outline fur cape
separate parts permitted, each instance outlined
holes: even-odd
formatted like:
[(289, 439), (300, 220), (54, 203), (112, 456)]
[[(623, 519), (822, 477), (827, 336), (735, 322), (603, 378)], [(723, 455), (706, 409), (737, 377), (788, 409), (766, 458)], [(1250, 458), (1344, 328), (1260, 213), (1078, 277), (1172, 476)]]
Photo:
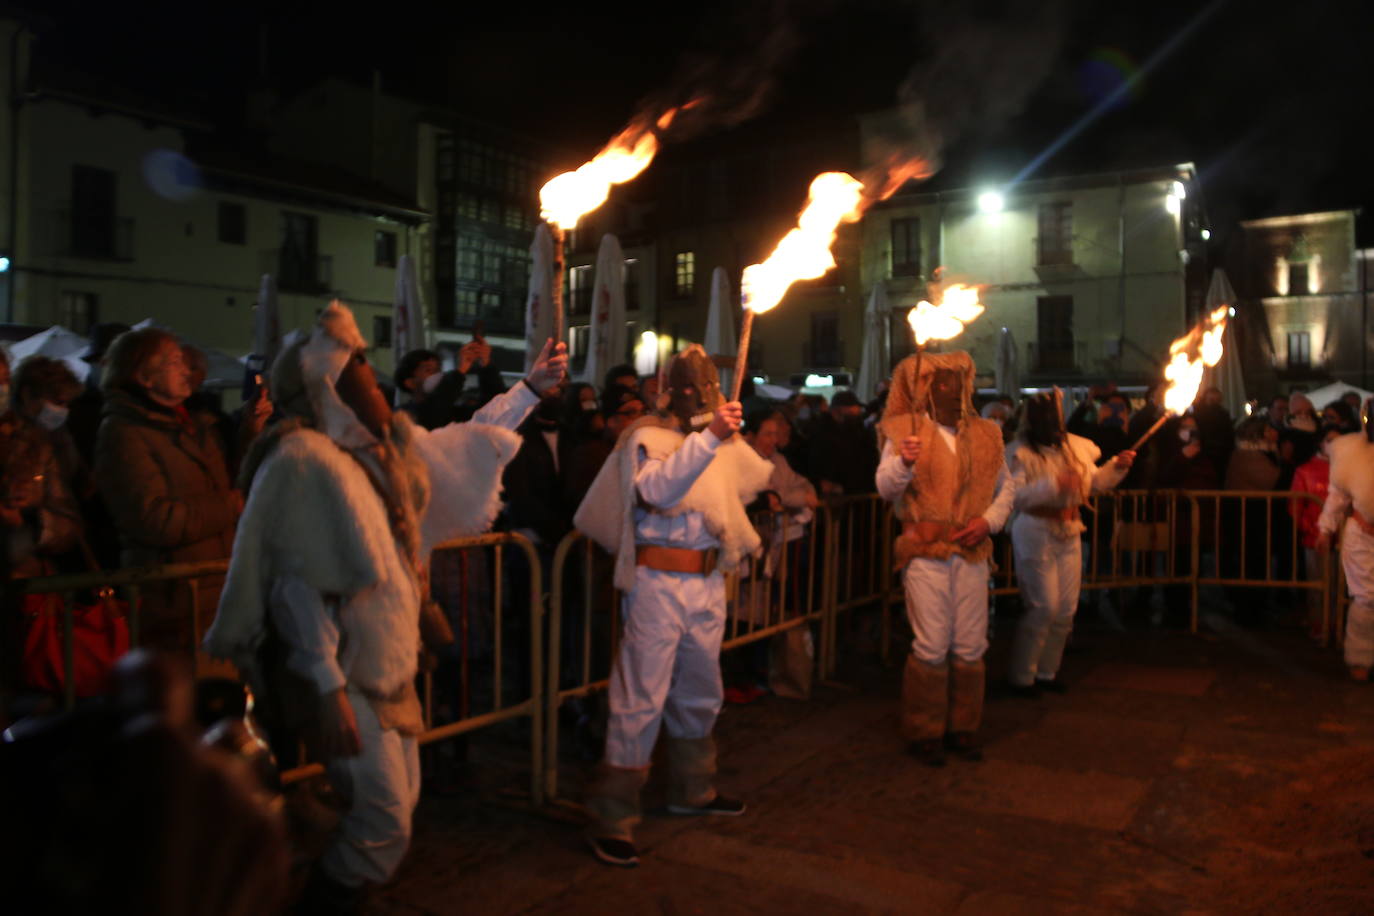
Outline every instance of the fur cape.
[[(1099, 492), (1116, 486), (1126, 476), (1126, 470), (1116, 468), (1114, 462), (1109, 462), (1100, 468), (1095, 465), (1101, 455), (1100, 448), (1088, 438), (1068, 433), (1063, 448), (1038, 451), (1020, 436), (1006, 446), (1006, 459), (1009, 470), (1014, 474), (1021, 472), (1025, 482), (1018, 484), (1015, 505), (1017, 511), (1040, 507), (1067, 508), (1083, 505), (1093, 492)], [(1044, 520), (1058, 537), (1076, 536), (1087, 527), (1076, 516), (1072, 521)], [(1058, 491), (1056, 478), (1059, 473), (1072, 468), (1080, 477), (1080, 493), (1064, 494)]]
[[(921, 437), (925, 447), (912, 475), (911, 483), (896, 508), (902, 522), (929, 521), (960, 525), (988, 510), (995, 494), (997, 478), (1005, 463), (1000, 426), (979, 416), (972, 403), (976, 369), (969, 353), (957, 351), (948, 353), (923, 353), (918, 377), (915, 354), (903, 360), (894, 371), (886, 408), (879, 426), (880, 441), (891, 440), (895, 445), (911, 434)], [(930, 388), (937, 368), (958, 371), (963, 381), (963, 408), (956, 429), (956, 452), (951, 456), (933, 418)], [(945, 559), (955, 552), (974, 562), (991, 555), (990, 539), (970, 550), (946, 541), (921, 541), (907, 525), (903, 533), (897, 540), (894, 557), (901, 568), (914, 556)]]
[[(420, 585), (390, 526), (386, 506), (358, 461), (326, 434), (297, 424), (276, 435), (264, 452), (255, 455), (253, 485), (236, 533), (232, 560), (215, 621), (204, 642), (211, 655), (229, 658), (248, 671), (267, 630), (267, 598), (274, 578), (296, 575), (324, 596), (339, 596), (339, 619), (348, 681), (372, 696), (391, 696), (415, 675), (419, 640)], [(421, 558), (444, 539), (488, 530), (500, 507), (500, 475), (520, 443), (509, 430), (477, 424), (455, 424), (429, 433), (398, 413), (394, 441), (410, 477), (412, 506), (419, 521)]]
[(1367, 520), (1374, 520), (1374, 446), (1363, 433), (1351, 433), (1335, 439), (1330, 446), (1330, 485), (1344, 490), (1351, 495), (1353, 507)]
[[(577, 528), (616, 557), (615, 586), (624, 592), (633, 589), (635, 577), (634, 509), (639, 504), (635, 483), (640, 449), (651, 459), (664, 460), (681, 447), (686, 437), (666, 420), (648, 418), (627, 429), (599, 472), (573, 519)], [(766, 488), (774, 468), (737, 435), (717, 446), (715, 456), (681, 501), (669, 510), (651, 510), (672, 517), (694, 512), (702, 513), (708, 531), (721, 542), (717, 570), (728, 573), (736, 569), (742, 557), (758, 552), (761, 541), (744, 508)]]

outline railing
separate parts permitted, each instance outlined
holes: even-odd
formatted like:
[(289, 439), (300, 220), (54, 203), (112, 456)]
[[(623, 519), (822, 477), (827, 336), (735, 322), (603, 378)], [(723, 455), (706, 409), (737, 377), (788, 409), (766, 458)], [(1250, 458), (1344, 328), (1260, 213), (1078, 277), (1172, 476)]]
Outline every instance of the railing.
[[(436, 548), (432, 563), (437, 589), (449, 599), (448, 616), (458, 622), (461, 699), (451, 720), (438, 723), (434, 672), (421, 677), (425, 729), (418, 741), (427, 744), (517, 719), (530, 719), (530, 795), (535, 805), (558, 795), (558, 711), (564, 702), (606, 690), (619, 643), (621, 597), (612, 586), (613, 560), (576, 531), (558, 544), (552, 556), (548, 614), (545, 610), (543, 568), (538, 550), (519, 534), (491, 534), (454, 540)], [(1186, 588), (1192, 630), (1197, 631), (1200, 588), (1283, 588), (1309, 592), (1319, 602), (1325, 645), (1338, 622), (1343, 592), (1331, 552), (1314, 556), (1317, 564), (1304, 575), (1298, 543), (1288, 530), (1290, 504), (1320, 504), (1313, 495), (1280, 491), (1113, 491), (1093, 497), (1085, 508), (1083, 589), (1120, 589), (1153, 584)], [(855, 496), (823, 503), (807, 527), (774, 513), (755, 517), (766, 549), (727, 578), (727, 619), (723, 650), (728, 651), (813, 622), (818, 625), (817, 663), (821, 678), (833, 677), (845, 614), (874, 603), (880, 608), (882, 653), (886, 657), (891, 639), (891, 607), (904, 601), (899, 572), (893, 568), (892, 545), (899, 528), (892, 508), (875, 496)], [(74, 705), (73, 606), (75, 592), (109, 585), (122, 590), (129, 601), (131, 640), (138, 645), (143, 591), (154, 583), (187, 582), (193, 633), (200, 633), (202, 579), (224, 575), (226, 561), (17, 580), (9, 585), (20, 593), (62, 594), (67, 707)], [(1018, 588), (1010, 543), (1003, 537), (997, 541), (991, 593), (1014, 595)], [(504, 675), (510, 658), (528, 659), (527, 695), (510, 699)], [(527, 600), (528, 626), (516, 636), (529, 642), (509, 652), (505, 623), (509, 612), (523, 614)], [(490, 629), (490, 655), (473, 651), (469, 630), (474, 610)], [(470, 703), (475, 668), (490, 663), (489, 702)], [(317, 763), (286, 770), (283, 776), (288, 783), (323, 772)], [(457, 588), (444, 590), (443, 570), (461, 557)], [(524, 559), (524, 568), (507, 577), (507, 553), (514, 549)], [(186, 647), (195, 665), (198, 646)]]
[(263, 249), (260, 253), (260, 272), (274, 274), (279, 288), (285, 291), (303, 293), (319, 293), (329, 291), (333, 285), (333, 259), (331, 255), (306, 255), (289, 258), (284, 248)]

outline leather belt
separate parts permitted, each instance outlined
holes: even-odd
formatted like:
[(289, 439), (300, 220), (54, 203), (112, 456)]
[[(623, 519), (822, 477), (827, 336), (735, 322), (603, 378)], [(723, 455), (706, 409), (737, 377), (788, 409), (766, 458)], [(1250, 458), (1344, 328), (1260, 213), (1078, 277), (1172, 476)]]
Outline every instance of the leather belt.
[(1357, 510), (1352, 508), (1351, 511), (1351, 517), (1362, 530), (1367, 535), (1374, 537), (1374, 525)]
[(1071, 522), (1078, 517), (1078, 507), (1031, 507), (1021, 510), (1027, 514), (1039, 518), (1067, 522)]
[(660, 571), (700, 575), (708, 575), (715, 571), (719, 556), (719, 549), (698, 550), (652, 545), (636, 545), (636, 565)]

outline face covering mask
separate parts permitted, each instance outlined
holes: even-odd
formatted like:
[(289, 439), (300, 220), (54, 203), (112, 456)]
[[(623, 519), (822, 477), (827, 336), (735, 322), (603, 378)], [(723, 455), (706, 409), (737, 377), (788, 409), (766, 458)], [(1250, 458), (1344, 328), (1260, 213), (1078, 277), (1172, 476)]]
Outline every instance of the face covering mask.
[(807, 407), (799, 410), (797, 414), (797, 419), (800, 421), (804, 421), (810, 419), (811, 415), (811, 408)]
[(67, 420), (69, 412), (68, 407), (56, 405), (48, 401), (44, 401), (36, 420), (44, 428), (49, 431), (54, 431), (62, 426)]
[(1181, 441), (1185, 443), (1191, 442), (1194, 435), (1194, 431), (1190, 429), (1180, 429), (1178, 434)]
[(0, 415), (8, 413), (10, 405), (10, 389), (8, 385), (0, 385)]
[(435, 372), (425, 378), (421, 385), (421, 389), (426, 395), (431, 394), (438, 386), (442, 380), (443, 373)]
[(599, 409), (595, 401), (581, 401), (581, 410), (584, 412), (593, 412)]

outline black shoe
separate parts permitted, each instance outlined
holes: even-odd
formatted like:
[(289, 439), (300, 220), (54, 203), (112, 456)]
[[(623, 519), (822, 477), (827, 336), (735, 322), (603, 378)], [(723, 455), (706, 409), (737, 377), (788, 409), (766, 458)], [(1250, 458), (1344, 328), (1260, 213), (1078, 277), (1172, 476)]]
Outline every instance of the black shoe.
[(981, 762), (984, 758), (981, 746), (972, 732), (951, 732), (945, 736), (944, 745), (954, 755), (964, 760), (972, 762)]
[(1041, 692), (1037, 682), (1027, 685), (1019, 685), (1008, 681), (1003, 684), (1003, 692), (1009, 697), (1034, 700), (1040, 698)]
[(943, 767), (946, 762), (946, 758), (943, 740), (938, 738), (916, 740), (909, 745), (908, 752), (922, 763), (932, 767)]
[(681, 805), (669, 804), (668, 809), (672, 814), (683, 815), (739, 816), (746, 812), (746, 804), (740, 800), (728, 798), (718, 794), (711, 800), (701, 805)]
[(1036, 680), (1036, 686), (1039, 691), (1052, 693), (1062, 695), (1067, 693), (1067, 687), (1056, 678), (1048, 680)]
[(588, 840), (593, 852), (597, 859), (606, 864), (621, 867), (633, 868), (639, 864), (637, 849), (633, 843), (627, 840), (588, 835)]

